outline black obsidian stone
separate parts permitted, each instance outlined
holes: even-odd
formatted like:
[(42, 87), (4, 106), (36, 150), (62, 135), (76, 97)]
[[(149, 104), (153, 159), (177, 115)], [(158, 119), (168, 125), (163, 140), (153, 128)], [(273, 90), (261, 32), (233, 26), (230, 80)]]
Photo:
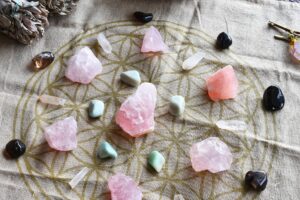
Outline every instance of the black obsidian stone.
[(228, 49), (232, 44), (232, 40), (230, 36), (224, 32), (223, 32), (219, 34), (217, 38), (216, 45), (217, 48), (220, 49)]
[(10, 158), (18, 158), (25, 153), (26, 149), (26, 145), (21, 141), (16, 139), (15, 140), (11, 140), (11, 141), (7, 143), (5, 150), (7, 154)]
[(267, 175), (265, 172), (261, 171), (248, 171), (245, 176), (245, 182), (246, 186), (247, 186), (255, 190), (260, 191), (264, 190), (266, 187), (268, 182)]
[(153, 14), (151, 13), (138, 12), (140, 11), (136, 12), (135, 11), (134, 15), (136, 19), (144, 23), (148, 23), (148, 22), (152, 21), (153, 17)]
[(269, 111), (274, 111), (281, 110), (284, 106), (285, 102), (285, 98), (280, 88), (276, 86), (269, 86), (265, 91), (263, 97), (263, 104), (265, 109)]

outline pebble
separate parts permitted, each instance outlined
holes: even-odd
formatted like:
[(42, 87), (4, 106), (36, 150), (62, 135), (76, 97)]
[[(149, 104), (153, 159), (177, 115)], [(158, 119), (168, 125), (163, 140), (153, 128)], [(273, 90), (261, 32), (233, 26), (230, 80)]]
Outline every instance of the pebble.
[(223, 32), (219, 34), (217, 38), (216, 45), (218, 49), (228, 49), (232, 44), (232, 40), (230, 36), (224, 32)]
[(18, 158), (24, 154), (26, 150), (26, 145), (21, 141), (17, 139), (14, 139), (7, 143), (6, 147), (5, 148), (6, 153), (11, 157), (9, 158), (14, 158), (14, 159)]
[(120, 76), (122, 82), (123, 82), (129, 85), (134, 87), (138, 86), (141, 82), (141, 80), (139, 72), (135, 70), (131, 70), (123, 72), (122, 72)]
[(254, 189), (254, 190), (261, 191), (265, 189), (267, 185), (268, 181), (267, 177), (267, 173), (266, 173), (262, 171), (248, 171), (245, 176), (245, 184), (250, 187)]
[(177, 95), (176, 96), (172, 96), (170, 100), (169, 112), (173, 115), (175, 116), (179, 116), (184, 113), (185, 107), (185, 100), (183, 96)]
[(43, 52), (35, 56), (32, 60), (32, 61), (34, 64), (34, 69), (36, 70), (43, 69), (47, 67), (54, 61), (55, 57), (52, 52), (46, 51), (44, 52)]
[(92, 118), (96, 118), (102, 116), (104, 112), (104, 109), (105, 107), (103, 102), (99, 100), (92, 100), (89, 105), (89, 112), (88, 112), (90, 117)]
[(99, 146), (97, 150), (97, 157), (101, 159), (109, 158), (113, 158), (113, 159), (117, 158), (118, 155), (116, 151), (111, 145), (111, 144), (106, 141), (102, 141)]
[(265, 91), (263, 97), (263, 104), (265, 109), (269, 111), (276, 111), (281, 110), (284, 106), (285, 102), (285, 98), (280, 88), (276, 86), (269, 86)]
[(134, 17), (141, 22), (146, 23), (147, 23), (153, 20), (153, 14), (151, 13), (146, 13), (137, 11), (137, 12), (134, 13)]
[(165, 159), (161, 153), (157, 151), (153, 151), (149, 154), (148, 159), (148, 164), (154, 169), (156, 170), (154, 171), (160, 172), (162, 169), (165, 163)]

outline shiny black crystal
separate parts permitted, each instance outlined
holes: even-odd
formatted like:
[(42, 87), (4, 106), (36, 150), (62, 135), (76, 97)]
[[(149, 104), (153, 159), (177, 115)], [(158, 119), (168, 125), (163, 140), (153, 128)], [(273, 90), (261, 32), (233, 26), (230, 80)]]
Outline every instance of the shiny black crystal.
[(134, 13), (135, 18), (140, 21), (144, 23), (148, 23), (148, 22), (152, 21), (153, 17), (153, 14), (151, 13), (146, 13), (137, 11), (137, 12)]
[(7, 143), (5, 150), (7, 155), (11, 158), (18, 158), (24, 154), (26, 150), (26, 146), (22, 141), (15, 139)]
[(219, 34), (217, 38), (216, 45), (217, 48), (220, 49), (225, 49), (229, 48), (232, 44), (232, 40), (230, 36), (224, 32), (223, 32)]
[(276, 86), (269, 86), (265, 91), (263, 97), (263, 104), (265, 109), (269, 111), (274, 111), (281, 110), (284, 106), (285, 102), (285, 98), (280, 88)]
[(266, 173), (262, 171), (248, 171), (245, 176), (245, 182), (246, 186), (247, 186), (255, 190), (260, 191), (264, 190), (266, 187), (268, 182), (267, 173)]

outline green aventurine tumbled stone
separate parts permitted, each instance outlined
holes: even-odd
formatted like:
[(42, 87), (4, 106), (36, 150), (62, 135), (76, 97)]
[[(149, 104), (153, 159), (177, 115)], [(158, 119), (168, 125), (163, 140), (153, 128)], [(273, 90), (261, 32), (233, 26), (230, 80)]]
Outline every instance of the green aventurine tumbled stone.
[(120, 76), (122, 81), (127, 84), (136, 87), (134, 86), (138, 86), (141, 82), (141, 80), (139, 72), (135, 70), (132, 70), (128, 71), (122, 72)]
[(165, 159), (162, 154), (157, 151), (153, 151), (149, 154), (148, 159), (148, 164), (152, 167), (158, 172), (160, 172), (162, 169), (165, 163)]
[(169, 109), (170, 113), (176, 116), (180, 116), (184, 111), (185, 107), (185, 101), (184, 97), (177, 95), (176, 96), (172, 96), (170, 100), (170, 105)]
[(92, 100), (89, 105), (89, 116), (92, 118), (96, 118), (101, 116), (102, 114), (103, 116), (104, 108), (104, 103), (102, 101), (98, 100)]
[(117, 158), (118, 155), (116, 151), (108, 142), (104, 141), (102, 141), (99, 146), (97, 150), (97, 157), (101, 159), (108, 158)]

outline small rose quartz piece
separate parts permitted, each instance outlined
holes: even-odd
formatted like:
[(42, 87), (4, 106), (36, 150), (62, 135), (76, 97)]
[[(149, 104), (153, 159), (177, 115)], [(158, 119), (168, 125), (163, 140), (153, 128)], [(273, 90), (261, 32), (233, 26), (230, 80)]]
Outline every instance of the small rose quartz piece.
[(293, 59), (296, 63), (300, 63), (300, 39), (296, 40), (295, 40), (291, 42), (289, 52), (290, 50), (290, 53)]
[(128, 134), (133, 137), (137, 137), (147, 133), (153, 131), (155, 123), (154, 120), (154, 114), (156, 103), (157, 98), (157, 94), (156, 87), (151, 83), (142, 83), (134, 94), (130, 96), (124, 101), (119, 109), (116, 114), (116, 123)]
[(111, 200), (142, 200), (142, 193), (140, 189), (133, 179), (132, 178), (119, 173), (110, 178), (108, 182), (108, 186), (111, 193)]
[(66, 101), (65, 99), (53, 96), (47, 95), (43, 94), (45, 95), (41, 95), (39, 98), (39, 101), (45, 104), (56, 105), (64, 106), (62, 105), (64, 105)]
[(211, 100), (216, 101), (230, 99), (232, 99), (236, 97), (238, 92), (238, 81), (236, 77), (235, 72), (232, 66), (229, 65), (225, 67), (217, 71), (217, 72), (207, 79), (206, 83), (207, 85), (208, 94), (211, 99)]
[(96, 76), (102, 72), (102, 65), (101, 63), (89, 47), (83, 47), (74, 54), (69, 60), (67, 64), (66, 73), (65, 71), (65, 76), (72, 81), (84, 84), (87, 84), (91, 82)]
[(155, 52), (168, 52), (169, 49), (167, 45), (165, 44), (161, 35), (157, 29), (155, 27), (151, 26), (151, 27), (147, 29), (145, 34), (144, 37), (142, 46), (141, 51), (142, 53)]
[(198, 143), (193, 144), (190, 153), (191, 160), (193, 169), (197, 172), (207, 170), (213, 173), (216, 173), (230, 169), (231, 163), (232, 163), (233, 157), (227, 145), (218, 138), (216, 137), (210, 137)]
[(46, 140), (51, 148), (52, 148), (59, 151), (70, 151), (76, 148), (77, 146), (77, 140), (76, 136), (77, 132), (77, 123), (73, 117), (69, 117), (62, 120), (56, 122), (46, 128), (45, 127), (44, 133)]

